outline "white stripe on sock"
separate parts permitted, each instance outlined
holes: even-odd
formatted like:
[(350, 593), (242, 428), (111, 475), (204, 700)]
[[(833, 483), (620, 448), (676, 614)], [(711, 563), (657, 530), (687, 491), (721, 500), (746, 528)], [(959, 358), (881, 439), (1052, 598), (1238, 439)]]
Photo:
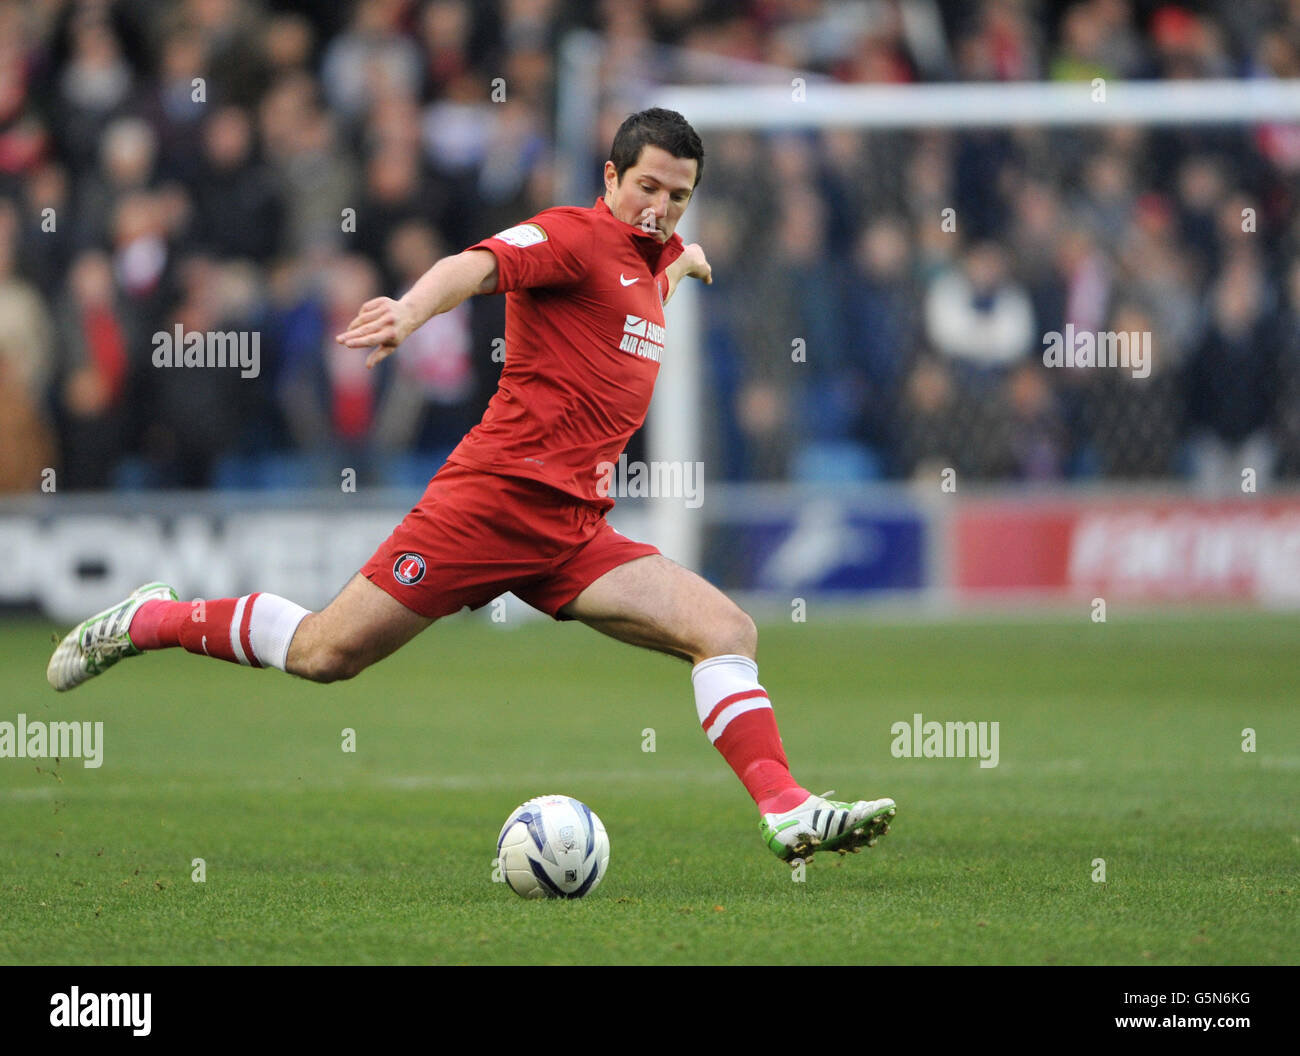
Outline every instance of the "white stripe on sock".
[(238, 599), (230, 627), (230, 640), (233, 652), (239, 663), (245, 666), (252, 666), (244, 651), (240, 639), (239, 631), (244, 611), (249, 599), (248, 594)]
[(771, 710), (770, 701), (764, 697), (756, 697), (736, 702), (726, 707), (719, 714), (712, 725), (706, 732), (710, 743), (715, 743), (733, 719), (744, 713), (764, 708)]

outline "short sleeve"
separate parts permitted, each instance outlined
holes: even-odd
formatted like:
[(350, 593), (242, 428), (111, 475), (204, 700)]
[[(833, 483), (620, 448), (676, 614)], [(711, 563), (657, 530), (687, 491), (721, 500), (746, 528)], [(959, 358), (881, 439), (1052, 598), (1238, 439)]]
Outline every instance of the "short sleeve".
[(529, 220), (504, 230), (468, 248), (490, 250), (497, 259), (498, 275), (497, 294), (525, 288), (573, 284), (585, 277), (591, 255), (589, 251), (593, 233), (590, 222), (575, 214), (578, 210), (552, 209), (544, 212)]

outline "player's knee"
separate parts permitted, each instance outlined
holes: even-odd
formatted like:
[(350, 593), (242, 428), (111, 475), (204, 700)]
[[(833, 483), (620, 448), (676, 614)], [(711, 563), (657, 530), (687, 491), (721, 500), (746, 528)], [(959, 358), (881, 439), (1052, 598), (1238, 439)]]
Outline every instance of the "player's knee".
[(735, 645), (732, 651), (755, 659), (757, 651), (758, 633), (755, 621), (745, 612), (737, 607), (732, 623), (731, 630), (734, 639)]
[(306, 656), (302, 657), (295, 672), (305, 678), (318, 683), (330, 683), (353, 678), (367, 666), (362, 656), (355, 650), (345, 646), (328, 643), (322, 643), (311, 650)]
[(756, 657), (758, 635), (756, 625), (750, 616), (737, 606), (732, 605), (722, 616), (711, 625), (704, 641), (698, 644), (696, 662), (713, 656), (737, 654), (752, 658)]

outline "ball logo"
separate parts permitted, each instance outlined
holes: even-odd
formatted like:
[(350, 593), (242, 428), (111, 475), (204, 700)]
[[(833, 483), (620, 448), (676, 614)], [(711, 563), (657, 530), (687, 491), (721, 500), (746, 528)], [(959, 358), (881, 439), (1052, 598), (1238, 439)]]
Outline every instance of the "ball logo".
[(405, 585), (412, 585), (421, 581), (425, 575), (426, 569), (425, 561), (419, 554), (407, 553), (397, 559), (393, 567), (393, 573), (397, 581)]

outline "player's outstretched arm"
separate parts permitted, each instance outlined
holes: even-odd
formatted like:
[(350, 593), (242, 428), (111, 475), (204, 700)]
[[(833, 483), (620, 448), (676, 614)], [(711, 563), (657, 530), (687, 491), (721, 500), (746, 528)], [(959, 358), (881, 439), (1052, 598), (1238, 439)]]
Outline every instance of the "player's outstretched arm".
[(440, 260), (423, 275), (400, 300), (382, 297), (367, 301), (345, 331), (335, 337), (338, 342), (350, 348), (371, 348), (365, 366), (372, 367), (394, 352), (400, 344), (431, 317), (451, 310), (473, 295), (493, 292), (497, 284), (497, 263), (494, 254), (486, 250), (473, 249)]
[(688, 277), (695, 277), (707, 284), (712, 284), (712, 271), (701, 246), (697, 242), (686, 246), (681, 256), (665, 270), (668, 280), (668, 292), (664, 299), (664, 304), (668, 303), (681, 279)]

